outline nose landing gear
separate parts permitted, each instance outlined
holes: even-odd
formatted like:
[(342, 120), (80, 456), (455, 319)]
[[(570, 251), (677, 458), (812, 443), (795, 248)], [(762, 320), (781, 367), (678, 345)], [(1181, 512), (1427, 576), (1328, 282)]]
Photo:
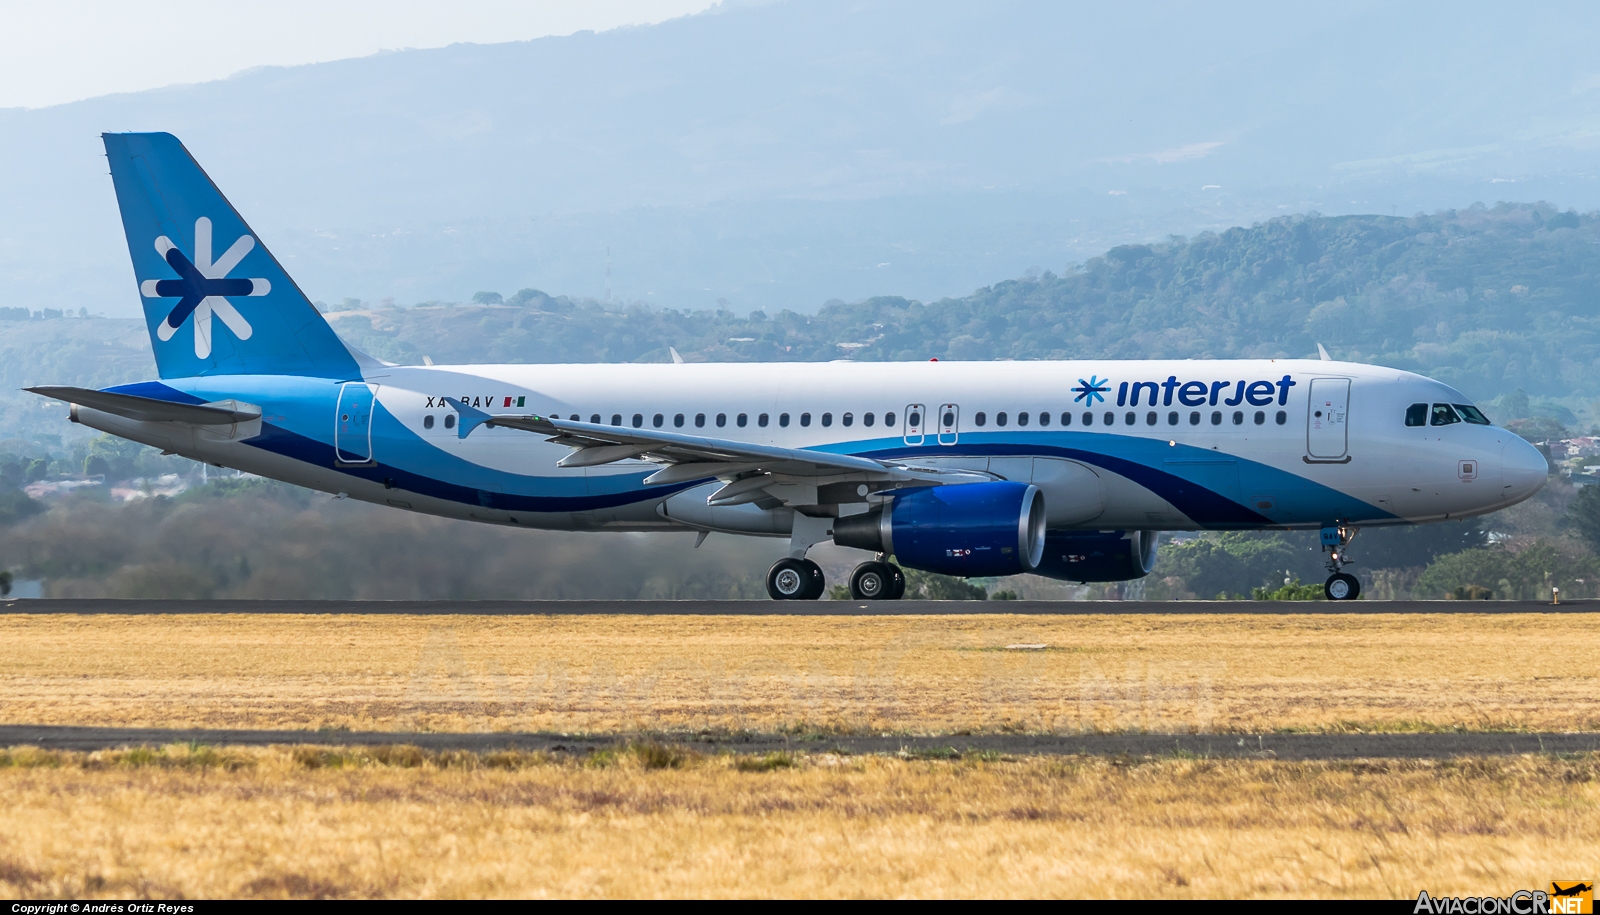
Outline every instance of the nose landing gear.
[(1354, 600), (1360, 596), (1360, 583), (1356, 577), (1342, 571), (1344, 566), (1354, 562), (1347, 557), (1346, 548), (1359, 529), (1341, 524), (1322, 528), (1321, 537), (1323, 548), (1329, 555), (1326, 567), (1331, 573), (1324, 585), (1325, 598), (1335, 601)]

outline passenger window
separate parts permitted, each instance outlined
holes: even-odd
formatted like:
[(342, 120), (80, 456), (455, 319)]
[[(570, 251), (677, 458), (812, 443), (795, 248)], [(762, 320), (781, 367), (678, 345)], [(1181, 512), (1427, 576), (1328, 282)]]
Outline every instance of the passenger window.
[(1263, 425), (1265, 422), (1266, 416), (1264, 411), (1256, 411), (1254, 414), (1254, 424), (1259, 425)]
[(632, 426), (635, 428), (641, 428), (643, 425), (643, 418), (642, 414), (634, 414), (632, 418)]
[(853, 414), (848, 412), (841, 415), (841, 422), (843, 426), (848, 427), (852, 426), (854, 419)]
[(799, 422), (801, 427), (809, 427), (811, 420), (811, 414), (807, 412), (800, 414)]
[(1429, 407), (1427, 403), (1418, 403), (1408, 406), (1405, 415), (1405, 425), (1409, 427), (1421, 427), (1426, 425)]
[(1459, 423), (1460, 418), (1450, 404), (1435, 403), (1432, 407), (1430, 425), (1435, 426), (1442, 426)]
[(1179, 413), (1176, 411), (1172, 411), (1168, 413), (1167, 422), (1169, 426), (1175, 426), (1179, 424)]
[(1115, 424), (1115, 417), (1114, 413), (1110, 411), (1106, 411), (1102, 418), (1105, 425), (1110, 426)]
[(748, 415), (742, 413), (737, 415), (736, 420), (736, 425), (740, 428), (746, 427), (748, 423)]
[(1029, 413), (1025, 412), (1020, 412), (1017, 417), (1017, 425), (1025, 427), (1029, 422)]
[(1158, 418), (1158, 414), (1154, 411), (1148, 411), (1146, 418), (1146, 423), (1151, 426), (1156, 425)]
[(1244, 421), (1244, 415), (1243, 411), (1234, 411), (1232, 415), (1232, 423), (1235, 425), (1241, 425)]
[(1465, 421), (1470, 424), (1487, 425), (1492, 425), (1491, 421), (1477, 407), (1470, 405), (1457, 404), (1453, 405)]
[(611, 426), (622, 426), (622, 416), (619, 414), (614, 414), (611, 418)]
[(1128, 411), (1125, 415), (1125, 423), (1132, 426), (1135, 422), (1135, 413), (1132, 411)]
[(719, 428), (725, 427), (726, 423), (726, 414), (718, 413), (715, 419), (715, 425)]
[(786, 413), (782, 413), (779, 417), (779, 423), (780, 427), (788, 427), (790, 420), (790, 414)]
[(892, 412), (887, 412), (884, 417), (884, 422), (887, 427), (894, 427), (896, 419), (896, 414)]
[(694, 423), (697, 428), (702, 428), (705, 426), (706, 418), (705, 414), (699, 412), (695, 417)]
[(456, 422), (456, 418), (455, 414), (446, 414), (444, 418), (444, 429), (451, 429), (455, 427)]
[(685, 415), (680, 413), (675, 415), (673, 421), (674, 427), (681, 428), (685, 422)]
[(824, 427), (831, 427), (833, 420), (832, 414), (824, 412), (821, 417), (821, 425)]
[(768, 426), (769, 422), (769, 417), (767, 413), (763, 413), (758, 416), (758, 426), (764, 428)]
[(432, 429), (435, 423), (435, 419), (433, 415), (429, 414), (424, 417), (423, 426), (426, 429)]
[(655, 428), (661, 428), (664, 422), (664, 416), (661, 414), (655, 414), (652, 419), (652, 423)]
[(1287, 412), (1281, 410), (1276, 412), (1275, 421), (1277, 425), (1285, 425), (1287, 421)]
[(597, 425), (601, 424), (601, 416), (598, 414), (593, 414), (588, 421), (592, 424)]
[(1094, 417), (1093, 413), (1085, 412), (1082, 418), (1082, 424), (1085, 426), (1092, 426)]
[(987, 417), (985, 412), (980, 411), (974, 414), (973, 419), (976, 426), (981, 427), (985, 426), (987, 421)]
[(1051, 414), (1047, 412), (1041, 412), (1039, 415), (1039, 426), (1047, 426), (1050, 424)]
[(1063, 426), (1070, 426), (1072, 421), (1072, 414), (1069, 412), (1063, 412), (1061, 415), (1061, 420), (1060, 424)]
[(1199, 425), (1201, 421), (1201, 413), (1198, 411), (1191, 411), (1189, 418), (1189, 425)]
[(868, 427), (875, 425), (875, 414), (869, 412), (863, 415), (863, 424)]
[(996, 414), (996, 422), (997, 426), (1003, 427), (1007, 425), (1008, 421), (1008, 414), (1003, 411)]
[(1213, 411), (1211, 415), (1211, 424), (1215, 426), (1221, 425), (1223, 416), (1222, 411)]

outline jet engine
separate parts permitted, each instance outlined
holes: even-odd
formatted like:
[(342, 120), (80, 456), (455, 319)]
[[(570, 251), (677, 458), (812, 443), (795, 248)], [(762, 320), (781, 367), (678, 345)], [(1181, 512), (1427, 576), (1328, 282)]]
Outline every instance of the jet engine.
[(865, 513), (840, 518), (833, 524), (835, 544), (893, 555), (901, 565), (929, 572), (966, 577), (1011, 575), (1031, 571), (1040, 563), (1045, 545), (1045, 510), (1043, 497), (1037, 487), (1024, 483), (1000, 481), (909, 489), (895, 493), (889, 503)]
[(1146, 577), (1155, 564), (1159, 533), (1155, 531), (1053, 531), (1046, 535), (1042, 560), (1032, 572), (1049, 578), (1077, 582), (1124, 581)]

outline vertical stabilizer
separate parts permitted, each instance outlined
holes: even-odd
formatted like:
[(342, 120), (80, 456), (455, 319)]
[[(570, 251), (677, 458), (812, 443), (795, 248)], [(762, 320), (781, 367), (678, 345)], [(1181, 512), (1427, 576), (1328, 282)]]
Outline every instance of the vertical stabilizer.
[(360, 378), (358, 361), (175, 136), (166, 133), (102, 134), (159, 373), (162, 378), (227, 374), (286, 374), (341, 378)]

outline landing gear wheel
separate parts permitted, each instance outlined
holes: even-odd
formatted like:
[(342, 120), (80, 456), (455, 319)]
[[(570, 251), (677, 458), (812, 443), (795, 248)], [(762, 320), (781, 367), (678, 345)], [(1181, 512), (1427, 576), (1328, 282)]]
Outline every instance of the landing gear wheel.
[[(870, 561), (861, 564), (852, 572), (849, 582), (849, 590), (852, 599), (864, 601), (894, 599), (896, 575), (889, 563)], [(898, 576), (901, 580), (903, 588), (903, 576)]]
[(818, 600), (826, 590), (826, 581), (825, 576), (818, 564), (808, 559), (800, 560), (808, 576), (808, 587), (800, 599), (809, 600)]
[(770, 597), (775, 600), (804, 600), (812, 587), (812, 576), (804, 561), (785, 558), (778, 561), (770, 568), (766, 578), (766, 586)]
[(906, 579), (902, 570), (897, 566), (885, 563), (892, 576), (892, 591), (886, 595), (884, 599), (897, 600), (903, 598), (906, 588)]
[(1337, 573), (1330, 576), (1325, 582), (1324, 589), (1327, 600), (1338, 601), (1356, 600), (1361, 592), (1359, 581), (1355, 576), (1345, 573)]

